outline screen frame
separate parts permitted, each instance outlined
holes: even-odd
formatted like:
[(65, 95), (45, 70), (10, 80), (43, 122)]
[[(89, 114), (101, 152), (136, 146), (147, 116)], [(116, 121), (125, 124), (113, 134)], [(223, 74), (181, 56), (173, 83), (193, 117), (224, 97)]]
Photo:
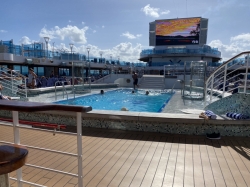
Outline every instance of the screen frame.
[[(201, 41), (201, 29), (202, 29), (201, 27), (202, 17), (190, 17), (188, 18), (183, 18), (167, 19), (155, 20), (155, 46), (172, 46), (189, 45), (200, 45)], [(174, 37), (172, 36), (162, 36), (158, 35), (157, 37), (157, 30), (156, 32), (157, 27), (157, 23), (160, 22), (176, 20), (186, 20), (189, 19), (200, 19), (199, 22), (199, 34), (198, 38), (195, 39), (196, 40), (198, 39), (198, 42), (196, 42), (196, 41), (192, 43), (193, 42), (184, 43), (186, 42), (176, 42), (176, 39), (172, 39), (169, 43), (159, 42), (159, 37), (166, 37), (166, 39), (168, 39), (167, 37)], [(193, 36), (196, 37), (198, 36)], [(160, 39), (163, 40), (165, 39)]]

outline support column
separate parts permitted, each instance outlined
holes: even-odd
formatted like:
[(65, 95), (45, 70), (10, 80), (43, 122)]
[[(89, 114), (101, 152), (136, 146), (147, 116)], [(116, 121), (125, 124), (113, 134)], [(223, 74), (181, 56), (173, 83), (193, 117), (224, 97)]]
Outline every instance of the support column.
[(0, 175), (0, 186), (3, 187), (9, 187), (9, 179), (8, 174), (2, 174), (4, 175)]

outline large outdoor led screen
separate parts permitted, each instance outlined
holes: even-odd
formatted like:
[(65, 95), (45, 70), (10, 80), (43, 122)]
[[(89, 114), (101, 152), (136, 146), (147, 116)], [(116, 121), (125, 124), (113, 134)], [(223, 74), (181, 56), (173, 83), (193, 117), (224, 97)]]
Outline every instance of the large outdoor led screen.
[(156, 20), (156, 45), (195, 45), (199, 44), (200, 26), (200, 24), (201, 18), (186, 18), (184, 19), (163, 20)]

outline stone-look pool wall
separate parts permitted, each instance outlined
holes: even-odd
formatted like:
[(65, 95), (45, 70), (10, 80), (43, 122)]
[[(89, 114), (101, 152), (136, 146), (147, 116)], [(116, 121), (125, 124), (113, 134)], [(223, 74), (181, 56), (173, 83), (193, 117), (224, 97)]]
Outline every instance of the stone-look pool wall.
[(224, 115), (228, 112), (242, 113), (243, 114), (250, 116), (250, 94), (237, 93), (214, 102), (209, 105), (204, 109), (209, 110), (210, 110), (220, 115)]
[[(196, 115), (192, 114), (180, 114), (160, 113), (132, 112), (110, 111), (92, 111), (88, 113), (83, 113), (82, 126), (88, 128), (93, 128), (114, 129), (136, 131), (152, 132), (167, 133), (176, 134), (199, 135), (204, 135), (207, 133), (220, 132), (222, 136), (243, 136), (250, 137), (250, 121), (234, 120), (226, 120), (222, 119), (214, 120), (205, 120), (200, 118)], [(74, 113), (66, 112), (49, 111), (41, 113), (31, 113), (19, 112), (19, 119), (24, 120), (34, 121), (58, 124), (64, 125), (68, 125), (75, 128), (76, 126), (76, 118)], [(6, 117), (10, 118), (13, 114), (9, 111), (0, 110), (0, 117)]]

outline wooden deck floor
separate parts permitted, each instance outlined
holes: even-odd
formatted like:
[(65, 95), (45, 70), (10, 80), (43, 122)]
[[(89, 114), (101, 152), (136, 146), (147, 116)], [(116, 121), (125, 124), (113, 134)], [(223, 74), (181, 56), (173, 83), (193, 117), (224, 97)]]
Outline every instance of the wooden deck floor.
[[(96, 130), (87, 129), (82, 137), (83, 149), (83, 160), (84, 186), (91, 187), (116, 187), (118, 186), (125, 187), (129, 186), (134, 187), (186, 186), (195, 186), (199, 187), (206, 186), (217, 187), (229, 186), (236, 187), (250, 186), (250, 138), (230, 137), (224, 137), (220, 140), (211, 141), (201, 136), (190, 136), (148, 133), (118, 131)], [(55, 135), (48, 133), (21, 129), (21, 143), (29, 145), (36, 146), (63, 151), (76, 153), (76, 138), (68, 135)], [(77, 162), (75, 158), (47, 152), (29, 149), (28, 163), (61, 170), (73, 173), (77, 173)], [(22, 168), (24, 180), (48, 186), (67, 187), (77, 186), (77, 178), (76, 178), (25, 166)], [(13, 141), (13, 131), (12, 127), (0, 126), (0, 140)], [(16, 182), (11, 180), (11, 186), (16, 186)], [(15, 172), (9, 175), (15, 176)]]

